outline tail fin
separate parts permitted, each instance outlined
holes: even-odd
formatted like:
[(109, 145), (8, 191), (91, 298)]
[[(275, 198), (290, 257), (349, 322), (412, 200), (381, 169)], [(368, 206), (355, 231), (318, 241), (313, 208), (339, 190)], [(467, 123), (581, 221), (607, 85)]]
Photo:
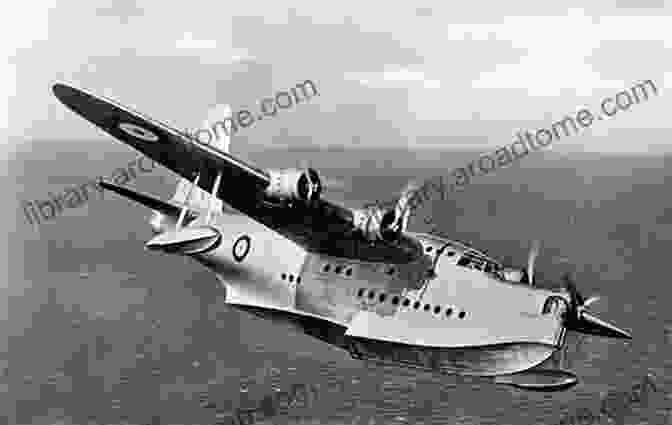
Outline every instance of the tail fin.
[[(201, 128), (202, 130), (207, 131), (208, 136), (199, 138), (199, 134), (195, 134), (199, 141), (210, 144), (218, 149), (228, 153), (230, 149), (232, 122), (232, 111), (230, 106), (226, 104), (218, 104), (209, 110)], [(210, 199), (211, 195), (199, 187), (194, 186), (189, 180), (182, 178), (178, 183), (176, 190), (172, 200), (197, 211), (207, 211), (209, 207), (217, 211), (222, 211), (223, 207), (223, 202), (217, 198)]]
[(210, 136), (209, 143), (215, 147), (225, 152), (229, 152), (231, 138), (230, 134), (233, 127), (233, 120), (231, 107), (227, 104), (218, 104), (209, 110), (203, 124), (202, 129), (207, 130)]

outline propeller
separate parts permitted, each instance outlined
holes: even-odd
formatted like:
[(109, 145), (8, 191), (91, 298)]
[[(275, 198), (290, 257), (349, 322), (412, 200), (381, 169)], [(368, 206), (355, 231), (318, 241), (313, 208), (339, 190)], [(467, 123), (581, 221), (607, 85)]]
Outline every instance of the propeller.
[(409, 218), (410, 218), (412, 206), (411, 202), (421, 186), (416, 181), (410, 181), (401, 192), (399, 197), (395, 205), (395, 214), (396, 220), (395, 227), (399, 232), (404, 232), (407, 227)]
[[(570, 361), (567, 350), (569, 345), (574, 345), (574, 354), (579, 353), (584, 342), (584, 334), (596, 335), (600, 336), (627, 339), (632, 339), (630, 333), (600, 319), (587, 311), (588, 307), (600, 299), (599, 295), (586, 298), (580, 293), (573, 278), (569, 272), (563, 275), (564, 286), (569, 296), (569, 302), (568, 307), (564, 314), (564, 328), (577, 332), (565, 335), (565, 345), (553, 356), (552, 361), (553, 366), (557, 368), (571, 368)], [(574, 340), (574, 344), (568, 344), (571, 336)]]
[(381, 236), (387, 240), (394, 240), (404, 233), (407, 227), (411, 212), (412, 207), (411, 202), (417, 192), (418, 186), (413, 182), (409, 182), (401, 192), (397, 200), (376, 205), (377, 210), (380, 214), (380, 218)]
[(530, 285), (534, 285), (534, 267), (535, 263), (540, 251), (540, 240), (534, 240), (531, 245), (530, 252), (528, 258), (528, 264), (527, 271), (528, 281)]
[(302, 158), (298, 162), (298, 168), (304, 170), (308, 179), (310, 193), (309, 198), (312, 194), (314, 192), (319, 194), (323, 189), (318, 175), (315, 170), (310, 167), (308, 160)]
[(586, 299), (579, 291), (571, 275), (567, 272), (563, 277), (565, 287), (569, 295), (570, 300), (568, 309), (565, 316), (565, 327), (571, 330), (587, 334), (617, 338), (632, 339), (631, 334), (601, 319), (587, 311), (588, 307), (599, 299), (599, 296), (593, 296)]

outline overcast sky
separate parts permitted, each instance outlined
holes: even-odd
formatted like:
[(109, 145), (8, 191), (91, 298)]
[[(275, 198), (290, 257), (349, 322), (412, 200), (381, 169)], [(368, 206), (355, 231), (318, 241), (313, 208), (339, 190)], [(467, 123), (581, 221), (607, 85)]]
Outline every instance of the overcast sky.
[[(362, 146), (426, 146), (440, 144), (449, 135), (453, 145), (496, 147), (512, 142), (517, 129), (536, 129), (584, 106), (597, 109), (602, 99), (643, 80), (652, 79), (658, 87), (658, 97), (595, 125), (586, 133), (563, 140), (562, 145), (593, 151), (628, 151), (664, 150), (669, 141), (656, 136), (671, 127), (672, 96), (666, 91), (672, 82), (672, 9), (660, 0), (525, 2), (364, 2), (360, 1), (300, 2), (160, 1), (156, 0), (52, 1), (21, 0), (2, 13), (0, 29), (2, 52), (9, 58), (2, 66), (1, 92), (7, 94), (7, 102), (0, 105), (0, 123), (8, 149), (24, 139), (103, 137), (100, 132), (65, 108), (53, 97), (50, 87), (56, 81), (66, 81), (112, 97), (155, 118), (182, 128), (197, 128), (211, 105), (224, 102), (253, 110), (259, 100), (308, 79), (314, 81), (321, 96), (246, 130), (246, 143), (270, 144), (277, 133), (289, 136), (290, 144), (326, 145), (356, 143)], [(623, 129), (632, 129), (632, 137), (613, 137)]]

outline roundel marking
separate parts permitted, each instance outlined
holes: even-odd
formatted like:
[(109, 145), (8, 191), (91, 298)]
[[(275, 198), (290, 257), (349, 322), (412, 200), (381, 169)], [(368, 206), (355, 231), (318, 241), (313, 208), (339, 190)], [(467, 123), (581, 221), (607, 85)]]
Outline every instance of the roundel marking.
[(154, 142), (159, 140), (159, 136), (148, 130), (137, 125), (129, 123), (120, 123), (119, 128), (126, 133), (134, 137), (150, 142)]
[(234, 257), (237, 262), (242, 262), (248, 254), (250, 250), (251, 246), (251, 238), (247, 235), (243, 235), (237, 239), (233, 246), (232, 252)]

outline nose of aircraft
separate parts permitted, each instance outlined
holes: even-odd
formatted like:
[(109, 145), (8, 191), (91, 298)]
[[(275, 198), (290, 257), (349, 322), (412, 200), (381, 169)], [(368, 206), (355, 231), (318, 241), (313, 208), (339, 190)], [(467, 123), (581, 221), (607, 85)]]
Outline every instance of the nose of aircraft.
[(568, 323), (567, 328), (578, 332), (606, 337), (626, 339), (633, 339), (630, 333), (614, 325), (602, 320), (596, 316), (585, 311), (581, 311), (577, 320), (572, 320)]
[(600, 336), (625, 339), (633, 339), (630, 333), (616, 326), (601, 319), (587, 311), (588, 306), (599, 299), (599, 297), (592, 297), (587, 299), (581, 295), (572, 279), (566, 274), (564, 278), (567, 292), (569, 296), (569, 307), (565, 317), (565, 325), (567, 329), (583, 333)]

